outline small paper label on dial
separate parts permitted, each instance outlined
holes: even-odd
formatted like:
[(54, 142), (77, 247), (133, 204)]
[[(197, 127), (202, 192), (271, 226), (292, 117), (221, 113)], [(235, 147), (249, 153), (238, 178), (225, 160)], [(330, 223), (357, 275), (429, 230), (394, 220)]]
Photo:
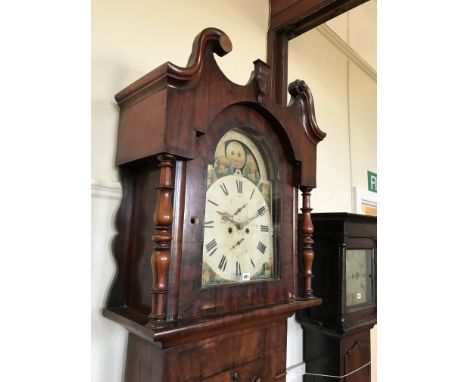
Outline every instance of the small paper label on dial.
[(242, 280), (245, 281), (249, 281), (250, 279), (250, 273), (243, 273), (242, 276)]

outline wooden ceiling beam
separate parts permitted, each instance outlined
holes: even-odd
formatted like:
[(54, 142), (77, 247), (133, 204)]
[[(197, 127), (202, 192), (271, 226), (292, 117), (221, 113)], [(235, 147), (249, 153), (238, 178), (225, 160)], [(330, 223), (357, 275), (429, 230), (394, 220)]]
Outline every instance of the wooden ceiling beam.
[(280, 31), (278, 30), (290, 31), (289, 39), (293, 38), (355, 7), (369, 0), (270, 0), (270, 30)]

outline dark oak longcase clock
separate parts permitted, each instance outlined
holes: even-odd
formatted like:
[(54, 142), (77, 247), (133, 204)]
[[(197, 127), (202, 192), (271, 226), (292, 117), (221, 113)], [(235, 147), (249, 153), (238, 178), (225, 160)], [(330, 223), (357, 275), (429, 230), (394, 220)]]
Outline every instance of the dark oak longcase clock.
[[(370, 382), (370, 329), (377, 323), (377, 272), (377, 218), (373, 216), (361, 215), (349, 213), (313, 213), (315, 249), (316, 257), (314, 263), (314, 293), (323, 299), (323, 304), (300, 311), (297, 316), (304, 330), (304, 358), (307, 373), (338, 376), (350, 375), (342, 380), (346, 382)], [(305, 375), (304, 382), (327, 382), (334, 379), (327, 377)]]
[[(289, 87), (292, 102), (286, 107), (279, 106), (271, 97), (270, 67), (259, 60), (255, 61), (251, 78), (245, 86), (234, 84), (226, 78), (217, 65), (214, 55), (224, 56), (232, 50), (230, 39), (220, 30), (208, 27), (196, 37), (187, 67), (182, 68), (170, 63), (163, 64), (115, 95), (120, 111), (116, 157), (123, 189), (123, 197), (116, 219), (117, 234), (112, 245), (118, 270), (103, 311), (106, 317), (125, 326), (129, 332), (125, 377), (125, 381), (285, 381), (287, 318), (297, 310), (320, 305), (322, 301), (313, 295), (312, 284), (313, 248), (310, 194), (316, 183), (316, 145), (326, 136), (316, 125), (311, 93), (303, 81), (295, 81)], [(304, 219), (298, 227), (298, 197), (302, 198)], [(298, 229), (304, 234), (300, 252), (297, 236)], [(299, 263), (304, 272), (298, 275)]]

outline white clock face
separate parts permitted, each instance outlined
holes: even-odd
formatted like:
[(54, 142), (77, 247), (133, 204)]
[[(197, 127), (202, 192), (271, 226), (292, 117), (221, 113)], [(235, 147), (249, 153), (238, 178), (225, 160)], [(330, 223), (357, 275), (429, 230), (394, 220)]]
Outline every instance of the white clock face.
[(346, 251), (346, 306), (351, 307), (371, 302), (372, 298), (371, 261), (372, 253), (372, 249), (350, 249)]
[(231, 131), (224, 135), (234, 139), (222, 139), (218, 145), (218, 150), (221, 144), (225, 152), (218, 151), (214, 166), (209, 165), (205, 209), (203, 251), (203, 270), (202, 285), (206, 286), (218, 284), (273, 279), (274, 239), (273, 241), (274, 229), (271, 206), (271, 183), (266, 177), (266, 170), (264, 161), (251, 139), (236, 131)]

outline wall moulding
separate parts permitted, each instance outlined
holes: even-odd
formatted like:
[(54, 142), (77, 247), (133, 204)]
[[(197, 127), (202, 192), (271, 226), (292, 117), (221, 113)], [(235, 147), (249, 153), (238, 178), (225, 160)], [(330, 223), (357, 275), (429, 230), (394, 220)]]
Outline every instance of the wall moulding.
[(122, 197), (122, 190), (121, 186), (119, 182), (108, 181), (92, 179), (91, 182), (91, 196), (97, 198), (109, 199), (120, 200)]
[(325, 23), (315, 28), (322, 34), (322, 35), (330, 41), (333, 45), (350, 59), (354, 63), (370, 77), (375, 81), (377, 81), (377, 71), (369, 64), (354, 50), (342, 39), (328, 26)]

